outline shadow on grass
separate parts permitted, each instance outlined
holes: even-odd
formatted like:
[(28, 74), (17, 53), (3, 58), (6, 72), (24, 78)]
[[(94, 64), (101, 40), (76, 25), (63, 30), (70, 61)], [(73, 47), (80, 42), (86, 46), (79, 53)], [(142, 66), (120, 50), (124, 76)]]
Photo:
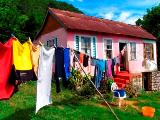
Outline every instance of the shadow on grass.
[(7, 117), (2, 119), (3, 120), (30, 120), (32, 116), (30, 116), (34, 113), (35, 109), (36, 108), (30, 108), (26, 109), (19, 109), (15, 111), (16, 112)]

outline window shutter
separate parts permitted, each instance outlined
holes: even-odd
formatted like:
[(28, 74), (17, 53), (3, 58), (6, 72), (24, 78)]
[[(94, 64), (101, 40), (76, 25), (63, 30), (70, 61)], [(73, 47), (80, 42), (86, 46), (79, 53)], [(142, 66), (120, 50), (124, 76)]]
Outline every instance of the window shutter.
[(75, 36), (75, 48), (78, 52), (79, 50), (79, 36)]
[(96, 58), (96, 39), (97, 38), (93, 37), (92, 42), (92, 56)]

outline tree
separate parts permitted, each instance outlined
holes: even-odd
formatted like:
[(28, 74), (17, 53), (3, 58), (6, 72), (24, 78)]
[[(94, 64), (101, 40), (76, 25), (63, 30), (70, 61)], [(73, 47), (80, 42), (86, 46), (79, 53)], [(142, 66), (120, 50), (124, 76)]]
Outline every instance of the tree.
[(160, 39), (160, 3), (159, 5), (151, 8), (152, 9), (147, 9), (147, 14), (143, 16), (143, 19), (139, 19), (136, 21), (136, 25), (142, 26), (142, 27), (152, 34), (159, 39)]
[(12, 33), (22, 42), (26, 41), (29, 38), (27, 37), (31, 37), (33, 39), (36, 34), (39, 30), (41, 26), (47, 12), (48, 8), (48, 7), (59, 8), (57, 9), (67, 10), (75, 12), (82, 13), (82, 12), (73, 6), (67, 3), (54, 0), (0, 0), (0, 41), (4, 42), (10, 37)]

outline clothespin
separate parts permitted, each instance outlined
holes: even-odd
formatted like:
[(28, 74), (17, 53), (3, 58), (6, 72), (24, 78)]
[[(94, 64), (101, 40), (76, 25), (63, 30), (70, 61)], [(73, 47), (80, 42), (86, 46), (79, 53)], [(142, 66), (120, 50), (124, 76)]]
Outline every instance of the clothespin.
[(44, 45), (42, 43), (39, 39), (39, 43), (42, 47)]
[(29, 36), (28, 41), (32, 46), (33, 44), (30, 37)]
[(13, 33), (12, 32), (11, 37), (14, 37), (12, 38), (17, 39)]
[(56, 45), (54, 44), (53, 45), (56, 49)]
[(63, 48), (64, 48), (62, 44), (61, 46)]

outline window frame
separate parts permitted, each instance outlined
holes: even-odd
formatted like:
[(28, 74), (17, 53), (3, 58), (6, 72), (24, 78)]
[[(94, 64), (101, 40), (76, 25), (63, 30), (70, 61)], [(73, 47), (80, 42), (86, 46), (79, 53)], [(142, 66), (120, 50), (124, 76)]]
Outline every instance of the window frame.
[(111, 49), (107, 49), (107, 50), (111, 50), (111, 58), (113, 58), (113, 39), (111, 38), (103, 38), (103, 53), (104, 59), (111, 59), (107, 57), (106, 53), (105, 44), (106, 46), (105, 41), (111, 40)]
[[(142, 45), (144, 45), (144, 49), (143, 47), (144, 53), (144, 59), (146, 59), (146, 58), (150, 60), (154, 60), (154, 47), (153, 43), (146, 43), (146, 42)], [(147, 47), (151, 47), (151, 51), (146, 51), (146, 47), (147, 45), (151, 45)], [(146, 53), (150, 53), (151, 58), (147, 57), (145, 57), (146, 55)]]
[[(47, 41), (47, 45), (45, 46), (50, 47), (54, 46), (57, 47), (58, 45), (58, 38), (56, 37), (51, 38), (53, 39), (48, 39)], [(55, 43), (56, 43), (56, 44), (55, 45)]]
[[(97, 50), (97, 40), (96, 36), (88, 35), (79, 35), (75, 34), (74, 37), (74, 47), (77, 51), (76, 46), (76, 36), (77, 38), (78, 36), (79, 40), (78, 46), (79, 44), (78, 48), (78, 52), (79, 50), (81, 53), (82, 49), (81, 47), (82, 43), (82, 39), (81, 38), (83, 37), (87, 37), (91, 38), (91, 51), (90, 49), (91, 53), (90, 55), (93, 57), (97, 58), (98, 55)], [(93, 38), (95, 38), (95, 50), (96, 48), (95, 52), (95, 56), (94, 57), (93, 48)], [(86, 53), (85, 52), (85, 54), (86, 54)]]
[[(136, 42), (130, 42), (130, 58), (131, 61), (136, 60), (137, 60), (137, 46)], [(132, 45), (131, 44), (135, 44), (135, 51), (132, 51)], [(134, 55), (135, 58), (132, 58), (132, 53), (135, 53), (135, 57)]]

